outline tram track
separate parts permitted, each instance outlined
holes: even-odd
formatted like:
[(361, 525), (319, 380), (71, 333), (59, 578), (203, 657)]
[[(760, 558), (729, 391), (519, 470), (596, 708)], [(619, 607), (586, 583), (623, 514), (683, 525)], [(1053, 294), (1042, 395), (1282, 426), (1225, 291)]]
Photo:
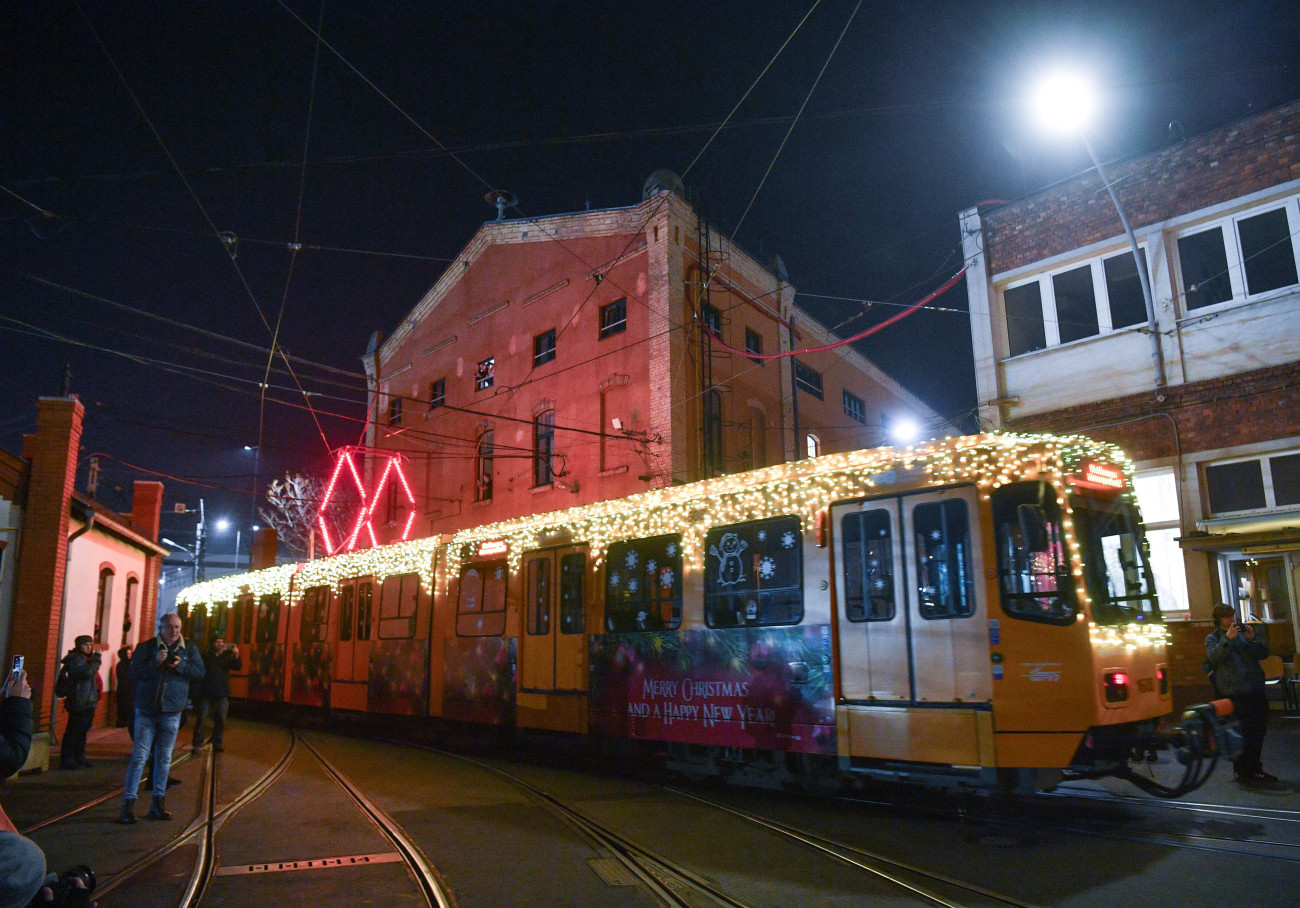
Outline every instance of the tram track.
[[(511, 772), (473, 758), (434, 747), (391, 740), (396, 745), (424, 750), (471, 765), (500, 777), (527, 794), (562, 821), (618, 860), (667, 906), (699, 906), (702, 899), (708, 904), (741, 907), (745, 902), (687, 866), (637, 842), (584, 814), (549, 792)], [(869, 876), (916, 899), (921, 904), (955, 908), (999, 908), (1034, 908), (1038, 906), (987, 889), (825, 838), (770, 819), (751, 814), (669, 786), (657, 786), (664, 792), (694, 801), (753, 824)]]

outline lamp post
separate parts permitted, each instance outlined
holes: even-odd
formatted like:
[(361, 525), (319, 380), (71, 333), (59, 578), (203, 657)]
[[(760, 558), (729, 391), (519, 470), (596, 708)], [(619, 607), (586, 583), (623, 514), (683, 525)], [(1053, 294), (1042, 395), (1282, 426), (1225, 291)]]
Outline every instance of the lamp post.
[(1043, 80), (1032, 99), (1038, 119), (1051, 132), (1076, 134), (1082, 141), (1096, 170), (1112, 201), (1129, 242), (1145, 305), (1153, 366), (1156, 377), (1156, 393), (1163, 398), (1166, 381), (1160, 337), (1148, 272), (1143, 262), (1135, 235), (1117, 194), (1103, 167), (1085, 130), (1095, 108), (1094, 95), (1086, 81), (1074, 74), (1058, 73)]

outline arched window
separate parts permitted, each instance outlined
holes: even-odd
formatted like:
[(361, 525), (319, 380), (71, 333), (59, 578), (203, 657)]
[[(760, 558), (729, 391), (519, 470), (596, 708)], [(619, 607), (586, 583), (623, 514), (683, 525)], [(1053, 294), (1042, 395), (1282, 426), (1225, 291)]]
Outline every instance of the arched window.
[(811, 458), (819, 456), (821, 447), (820, 439), (814, 434), (810, 433), (806, 435), (806, 456)]
[(131, 642), (130, 638), (139, 598), (139, 581), (137, 577), (131, 576), (127, 578), (124, 615), (122, 626), (121, 645), (126, 645)]
[(494, 430), (486, 430), (480, 437), (478, 445), (476, 460), (476, 501), (487, 501), (492, 499), (493, 483)]
[(552, 484), (554, 480), (553, 460), (554, 456), (554, 410), (546, 410), (539, 414), (535, 420), (534, 433), (534, 486), (543, 486)]
[(114, 574), (112, 567), (102, 567), (99, 574), (97, 598), (93, 635), (95, 643), (106, 643), (107, 626), (110, 614)]

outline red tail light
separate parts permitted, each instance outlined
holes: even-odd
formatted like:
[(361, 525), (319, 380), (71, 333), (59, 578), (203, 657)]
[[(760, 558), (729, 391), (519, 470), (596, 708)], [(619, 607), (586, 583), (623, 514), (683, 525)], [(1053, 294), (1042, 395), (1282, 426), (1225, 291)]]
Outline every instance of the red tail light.
[(1129, 696), (1128, 688), (1129, 680), (1127, 673), (1120, 671), (1107, 671), (1104, 676), (1105, 695), (1107, 702), (1120, 702), (1127, 701)]
[(1160, 695), (1167, 695), (1169, 692), (1169, 684), (1167, 668), (1164, 666), (1159, 666), (1157, 669), (1158, 686)]

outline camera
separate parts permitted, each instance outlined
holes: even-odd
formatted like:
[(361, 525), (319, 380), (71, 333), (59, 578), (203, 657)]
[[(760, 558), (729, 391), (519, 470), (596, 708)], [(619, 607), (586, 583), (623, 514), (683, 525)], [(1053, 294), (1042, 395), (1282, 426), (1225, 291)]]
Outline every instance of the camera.
[[(81, 864), (64, 871), (48, 888), (53, 891), (53, 900), (43, 901), (39, 892), (29, 906), (65, 906), (72, 908), (79, 906), (90, 906), (91, 896), (98, 882), (94, 872), (89, 866)], [(76, 885), (78, 879), (85, 888), (81, 888)]]

